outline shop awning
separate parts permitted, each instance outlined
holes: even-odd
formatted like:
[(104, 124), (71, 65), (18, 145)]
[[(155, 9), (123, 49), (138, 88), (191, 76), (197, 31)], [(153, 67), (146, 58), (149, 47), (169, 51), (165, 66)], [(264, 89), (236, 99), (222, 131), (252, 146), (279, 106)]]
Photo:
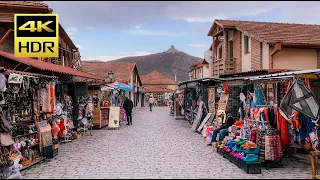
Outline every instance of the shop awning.
[(11, 73), (19, 74), (24, 76), (39, 77), (48, 78), (52, 79), (56, 79), (59, 77), (53, 76), (44, 75), (33, 73), (20, 71), (5, 69), (5, 73), (6, 75), (10, 75), (10, 73)]
[(28, 65), (41, 70), (49, 71), (57, 73), (66, 74), (76, 76), (93, 79), (101, 79), (97, 77), (87, 73), (79, 71), (75, 69), (68, 67), (58, 65), (42, 61), (36, 60), (31, 58), (15, 57), (14, 54), (9, 53), (1, 51), (0, 52), (0, 56), (2, 56), (21, 63), (27, 65)]
[(112, 83), (106, 85), (113, 88), (120, 89), (126, 91), (132, 91), (132, 88), (130, 86), (120, 82), (116, 82)]
[(146, 88), (145, 92), (148, 93), (171, 93), (176, 92), (174, 90), (161, 88), (159, 87), (146, 87)]

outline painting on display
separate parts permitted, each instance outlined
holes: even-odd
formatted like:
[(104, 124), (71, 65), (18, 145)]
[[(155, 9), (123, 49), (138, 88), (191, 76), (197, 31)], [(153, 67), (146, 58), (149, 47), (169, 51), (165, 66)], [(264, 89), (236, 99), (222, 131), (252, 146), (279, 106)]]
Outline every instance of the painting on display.
[(209, 113), (214, 113), (215, 111), (215, 88), (208, 88), (208, 102), (209, 110), (208, 108)]
[(109, 117), (108, 126), (110, 128), (117, 128), (119, 127), (120, 117), (120, 107), (110, 107)]

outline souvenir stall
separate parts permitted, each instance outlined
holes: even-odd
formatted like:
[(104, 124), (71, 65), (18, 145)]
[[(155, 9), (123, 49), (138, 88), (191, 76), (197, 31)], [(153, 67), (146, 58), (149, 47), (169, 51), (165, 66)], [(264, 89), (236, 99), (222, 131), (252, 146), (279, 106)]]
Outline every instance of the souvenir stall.
[[(315, 81), (310, 80), (310, 76), (301, 76), (306, 72), (302, 71), (298, 71), (289, 76), (285, 73), (254, 77), (236, 78), (230, 79), (225, 82), (225, 91), (229, 96), (235, 91), (234, 99), (238, 96), (237, 102), (228, 100), (226, 111), (218, 109), (215, 124), (211, 126), (206, 125), (203, 131), (202, 135), (209, 138), (212, 143), (214, 150), (249, 173), (261, 173), (261, 165), (268, 167), (266, 168), (279, 167), (283, 167), (282, 160), (282, 156), (293, 148), (302, 148), (308, 151), (318, 150), (318, 138), (317, 131), (319, 114), (319, 103), (312, 91), (312, 85)], [(230, 88), (231, 84), (227, 81), (243, 82), (238, 90)], [(238, 106), (238, 114), (236, 117), (232, 111), (235, 108), (229, 108), (231, 102), (234, 107), (236, 102)]]
[(129, 86), (123, 83), (119, 82), (113, 82), (115, 83), (107, 84), (108, 87), (112, 87), (107, 91), (109, 103), (109, 110), (108, 129), (116, 129), (120, 127), (120, 124), (121, 120), (126, 122), (126, 118), (125, 111), (122, 106), (123, 102), (124, 102), (125, 92), (126, 91), (132, 91), (132, 88)]
[[(0, 101), (1, 123), (0, 127), (1, 135), (0, 140), (1, 144), (0, 159), (2, 178), (7, 179), (20, 177), (19, 171), (31, 166), (45, 159), (53, 156), (52, 145), (52, 137), (51, 126), (47, 120), (51, 115), (53, 113), (55, 104), (54, 101), (55, 97), (54, 86), (57, 81), (57, 77), (17, 71), (1, 69), (2, 73), (0, 73)], [(46, 92), (42, 92), (41, 89), (46, 89)]]
[(89, 88), (88, 92), (91, 97), (92, 97), (93, 101), (93, 118), (94, 116), (93, 123), (94, 127), (101, 128), (105, 127), (108, 123), (109, 115), (109, 105), (108, 96), (109, 92), (114, 88), (107, 87), (109, 86), (95, 85), (97, 86), (91, 86), (87, 87)]

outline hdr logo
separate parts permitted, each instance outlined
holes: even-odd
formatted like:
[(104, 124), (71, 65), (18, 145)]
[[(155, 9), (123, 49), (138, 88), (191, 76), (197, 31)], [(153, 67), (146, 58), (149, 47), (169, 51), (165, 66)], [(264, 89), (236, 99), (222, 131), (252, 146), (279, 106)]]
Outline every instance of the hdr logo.
[(15, 14), (14, 25), (14, 55), (17, 57), (59, 57), (59, 33), (58, 14)]

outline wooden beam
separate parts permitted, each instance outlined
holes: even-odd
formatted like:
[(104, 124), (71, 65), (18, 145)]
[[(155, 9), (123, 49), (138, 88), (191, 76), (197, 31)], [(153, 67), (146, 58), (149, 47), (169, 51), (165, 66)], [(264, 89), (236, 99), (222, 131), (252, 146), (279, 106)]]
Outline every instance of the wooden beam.
[(269, 69), (273, 69), (273, 56), (281, 50), (281, 43), (276, 43), (274, 46), (274, 48), (270, 55), (270, 60), (269, 63), (270, 61), (269, 68)]
[(3, 44), (4, 40), (8, 37), (12, 30), (11, 28), (10, 28), (1, 39), (0, 42), (1, 46)]

